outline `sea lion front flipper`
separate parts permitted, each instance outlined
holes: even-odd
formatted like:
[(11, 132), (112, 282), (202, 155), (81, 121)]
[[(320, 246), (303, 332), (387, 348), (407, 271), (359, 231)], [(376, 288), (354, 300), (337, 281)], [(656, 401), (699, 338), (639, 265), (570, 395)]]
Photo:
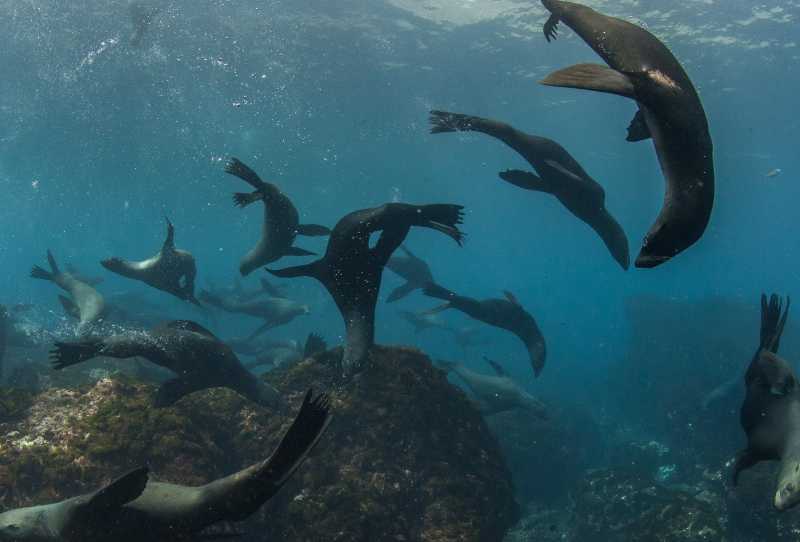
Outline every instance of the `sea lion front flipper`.
[(589, 222), (590, 227), (595, 231), (602, 240), (614, 259), (625, 270), (629, 269), (630, 262), (629, 243), (626, 235), (622, 227), (608, 211), (604, 211), (598, 215), (595, 219)]
[(317, 278), (318, 280), (322, 281), (322, 277), (321, 266), (323, 265), (322, 260), (318, 260), (318, 261), (303, 265), (300, 265), (282, 269), (276, 269), (264, 268), (268, 273), (281, 278), (294, 278), (302, 276)]
[(637, 111), (628, 127), (628, 134), (625, 141), (634, 142), (643, 141), (652, 137), (641, 110), (637, 108)]
[(55, 342), (53, 350), (50, 351), (49, 358), (54, 370), (60, 370), (70, 366), (75, 365), (93, 358), (101, 354), (103, 343), (100, 339), (87, 339), (82, 341), (70, 343), (60, 342)]
[(739, 476), (741, 472), (754, 466), (759, 462), (759, 458), (749, 449), (745, 449), (737, 453), (733, 468), (732, 479), (733, 487), (737, 486)]
[(180, 378), (175, 378), (162, 383), (157, 392), (154, 401), (155, 408), (164, 408), (169, 407), (188, 394), (204, 389), (203, 385)]
[(94, 513), (106, 511), (121, 507), (141, 496), (145, 488), (149, 478), (149, 469), (146, 467), (140, 467), (123, 475), (89, 496), (87, 501), (84, 505), (87, 509)]
[(500, 364), (492, 360), (485, 356), (483, 356), (484, 361), (489, 364), (498, 376), (503, 377), (507, 377), (508, 375)]
[(264, 199), (263, 193), (259, 191), (255, 191), (251, 193), (234, 193), (233, 197), (234, 205), (243, 208), (251, 204)]
[(165, 216), (165, 219), (167, 227), (167, 234), (162, 248), (162, 252), (174, 252), (175, 248), (174, 239), (174, 227), (172, 223), (169, 218)]
[(602, 65), (586, 63), (574, 65), (554, 72), (539, 82), (544, 85), (589, 90), (620, 95), (624, 97), (635, 99), (635, 91), (634, 86), (630, 80), (625, 74)]
[(297, 228), (297, 234), (305, 236), (327, 236), (331, 234), (330, 228), (321, 225), (313, 224), (300, 224)]
[(547, 183), (541, 178), (530, 172), (519, 170), (505, 170), (498, 174), (501, 179), (523, 189), (550, 193), (551, 191)]
[(387, 299), (387, 303), (391, 303), (396, 301), (405, 297), (415, 290), (418, 286), (408, 282), (394, 289), (390, 294)]
[(308, 251), (299, 247), (291, 246), (286, 250), (285, 255), (290, 256), (309, 256), (316, 255), (314, 252)]

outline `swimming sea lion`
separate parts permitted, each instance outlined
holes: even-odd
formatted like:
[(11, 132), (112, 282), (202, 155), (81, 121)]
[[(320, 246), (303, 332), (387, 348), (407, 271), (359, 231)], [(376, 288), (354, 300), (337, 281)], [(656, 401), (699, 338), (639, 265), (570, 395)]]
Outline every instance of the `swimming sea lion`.
[(251, 370), (258, 367), (278, 367), (306, 359), (326, 350), (327, 348), (327, 343), (321, 336), (314, 333), (310, 333), (301, 349), (300, 341), (286, 341), (282, 343), (277, 343), (264, 349), (260, 355), (255, 359), (244, 363), (245, 367)]
[(452, 330), (441, 318), (434, 314), (430, 314), (407, 311), (400, 311), (399, 313), (401, 317), (414, 327), (414, 330), (417, 334), (427, 329), (438, 329), (452, 331)]
[(511, 379), (499, 364), (485, 357), (483, 359), (495, 370), (495, 376), (477, 373), (461, 364), (441, 360), (437, 363), (447, 372), (452, 372), (459, 376), (476, 396), (476, 405), (479, 411), (486, 416), (515, 409), (522, 409), (530, 411), (534, 416), (540, 419), (547, 419), (547, 408), (543, 403), (521, 388)]
[(423, 290), (426, 295), (447, 301), (444, 305), (427, 311), (431, 314), (452, 308), (461, 311), (472, 318), (493, 326), (509, 331), (518, 337), (526, 347), (535, 376), (538, 377), (544, 367), (546, 355), (546, 347), (544, 339), (535, 320), (531, 314), (525, 310), (513, 294), (504, 291), (505, 299), (499, 299), (495, 298), (483, 300), (458, 295), (436, 284), (430, 284)]
[(400, 249), (405, 253), (405, 256), (393, 255), (387, 263), (386, 267), (407, 281), (406, 283), (394, 289), (387, 298), (387, 302), (391, 303), (405, 297), (415, 290), (424, 288), (425, 285), (434, 281), (431, 271), (427, 263), (412, 253), (405, 245), (401, 245)]
[(313, 224), (299, 224), (299, 213), (290, 200), (276, 185), (262, 181), (255, 172), (236, 158), (230, 158), (225, 167), (225, 171), (245, 181), (256, 190), (251, 193), (236, 193), (233, 198), (236, 205), (243, 208), (257, 201), (262, 201), (264, 205), (264, 218), (260, 240), (252, 250), (240, 261), (240, 273), (245, 276), (257, 268), (273, 262), (286, 255), (302, 256), (313, 255), (315, 253), (292, 246), (297, 235), (314, 236), (325, 236), (330, 234), (330, 228)]
[(331, 420), (329, 401), (325, 394), (313, 398), (310, 389), (294, 421), (273, 453), (265, 460), (236, 473), (199, 487), (191, 487), (151, 481), (147, 467), (135, 469), (94, 493), (71, 498), (57, 503), (10, 510), (0, 514), (0, 542), (123, 542), (196, 540), (213, 538), (203, 536), (202, 531), (213, 524), (224, 521), (242, 521), (254, 513), (280, 490), (316, 446)]
[(763, 460), (777, 460), (781, 462), (773, 505), (779, 510), (785, 510), (800, 503), (800, 387), (791, 365), (776, 355), (787, 317), (790, 303), (788, 299), (783, 313), (780, 298), (772, 294), (768, 304), (766, 296), (762, 295), (762, 312), (760, 344), (747, 370), (745, 377), (746, 395), (740, 411), (740, 421), (748, 441), (747, 447), (737, 454), (733, 472), (733, 482), (736, 486), (740, 472)]
[(174, 226), (167, 218), (167, 236), (160, 251), (154, 257), (141, 261), (129, 261), (114, 257), (100, 262), (108, 270), (126, 277), (146, 283), (152, 287), (168, 293), (178, 298), (195, 304), (200, 305), (194, 294), (194, 283), (196, 275), (196, 264), (193, 255), (189, 252), (175, 247), (174, 238)]
[(714, 171), (712, 142), (705, 113), (696, 90), (681, 65), (664, 44), (643, 28), (622, 20), (607, 16), (580, 4), (556, 0), (542, 0), (542, 5), (552, 13), (543, 29), (548, 41), (556, 37), (557, 24), (562, 21), (578, 34), (610, 67), (593, 64), (580, 64), (551, 73), (541, 82), (546, 85), (584, 89), (616, 94), (633, 99), (637, 102), (638, 110), (629, 128), (628, 142), (652, 138), (666, 182), (665, 200), (660, 213), (647, 234), (635, 263), (636, 267), (654, 267), (663, 263), (693, 244), (703, 235), (710, 218), (714, 197)]
[[(319, 280), (332, 296), (344, 320), (346, 329), (346, 341), (342, 363), (346, 374), (352, 374), (360, 369), (367, 359), (370, 349), (374, 343), (374, 322), (375, 310), (383, 269), (392, 254), (403, 242), (412, 226), (426, 227), (448, 235), (460, 245), (464, 236), (456, 226), (462, 222), (462, 206), (449, 204), (415, 205), (396, 203), (388, 203), (382, 206), (353, 212), (339, 220), (332, 233), (324, 257), (309, 264), (278, 270), (266, 269), (273, 274), (280, 277), (310, 276)], [(370, 235), (380, 230), (381, 234), (374, 246), (370, 247)]]
[(255, 330), (246, 340), (251, 341), (268, 330), (288, 323), (298, 316), (310, 314), (310, 306), (285, 298), (265, 298), (249, 301), (240, 302), (219, 296), (201, 289), (200, 298), (203, 302), (227, 312), (243, 314), (265, 320), (264, 324)]
[(47, 250), (47, 257), (51, 271), (49, 272), (38, 266), (33, 266), (30, 274), (32, 278), (51, 281), (70, 294), (72, 300), (77, 307), (79, 315), (78, 333), (82, 334), (92, 325), (101, 320), (105, 311), (105, 302), (103, 296), (91, 286), (78, 280), (69, 273), (60, 270), (50, 250)]
[(216, 387), (226, 387), (259, 404), (275, 408), (282, 408), (284, 404), (278, 392), (265, 382), (256, 378), (244, 368), (232, 350), (209, 331), (195, 322), (180, 320), (167, 323), (150, 331), (132, 331), (101, 338), (94, 338), (72, 343), (56, 342), (50, 356), (53, 368), (59, 370), (100, 356), (127, 359), (139, 356), (151, 362), (174, 372), (177, 376), (161, 385), (154, 403), (159, 407), (170, 406), (186, 395), (204, 389)]
[(575, 216), (591, 227), (602, 239), (612, 256), (624, 270), (629, 267), (629, 251), (627, 238), (622, 228), (605, 207), (605, 191), (560, 144), (549, 139), (524, 133), (505, 123), (490, 119), (435, 110), (430, 112), (431, 133), (462, 131), (474, 131), (483, 133), (498, 139), (519, 153), (536, 171), (539, 175), (519, 170), (507, 170), (499, 174), (502, 179), (520, 188), (552, 194)]

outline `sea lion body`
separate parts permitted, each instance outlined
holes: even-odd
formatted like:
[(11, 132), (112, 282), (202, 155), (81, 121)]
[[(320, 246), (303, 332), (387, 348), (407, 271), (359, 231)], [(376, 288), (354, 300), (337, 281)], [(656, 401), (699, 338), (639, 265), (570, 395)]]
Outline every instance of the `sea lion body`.
[(114, 257), (102, 261), (101, 265), (111, 271), (126, 277), (146, 283), (152, 287), (170, 294), (182, 300), (188, 301), (200, 305), (194, 294), (196, 272), (197, 274), (195, 259), (190, 252), (176, 248), (174, 242), (174, 225), (167, 219), (167, 236), (161, 250), (151, 258), (141, 261), (129, 261)]
[(149, 331), (135, 331), (74, 343), (56, 342), (50, 357), (55, 369), (61, 369), (100, 356), (126, 359), (141, 357), (176, 374), (176, 378), (164, 383), (157, 392), (156, 405), (162, 407), (171, 405), (187, 394), (212, 387), (227, 387), (259, 404), (274, 408), (283, 408), (283, 401), (277, 391), (265, 382), (254, 377), (240, 362), (229, 346), (218, 339), (209, 331), (196, 323), (188, 321), (173, 321)]
[(556, 197), (566, 209), (593, 229), (602, 239), (612, 256), (624, 270), (629, 267), (629, 251), (627, 238), (621, 226), (605, 207), (605, 191), (560, 144), (550, 139), (521, 132), (509, 124), (485, 118), (441, 111), (431, 111), (431, 133), (462, 131), (473, 131), (480, 132), (500, 140), (521, 155), (538, 172), (538, 177), (532, 173), (518, 170), (509, 170), (499, 173), (502, 179), (521, 188), (548, 193)]
[[(391, 255), (402, 243), (413, 226), (430, 228), (449, 236), (460, 244), (463, 235), (456, 226), (462, 219), (462, 206), (448, 204), (416, 205), (397, 203), (388, 203), (382, 206), (353, 212), (340, 219), (332, 231), (324, 257), (310, 264), (278, 270), (266, 269), (273, 275), (288, 278), (302, 276), (314, 277), (324, 285), (334, 300), (344, 320), (347, 334), (343, 358), (344, 372), (352, 374), (362, 367), (374, 342), (374, 323), (375, 311), (383, 270)], [(382, 233), (374, 246), (370, 247), (370, 235), (378, 231)]]
[(527, 410), (537, 417), (543, 419), (547, 417), (547, 409), (543, 403), (521, 388), (495, 363), (491, 362), (497, 375), (488, 375), (476, 372), (461, 364), (450, 362), (439, 362), (446, 371), (455, 373), (469, 388), (476, 396), (478, 409), (485, 416), (516, 409), (522, 409)]
[(544, 338), (533, 316), (525, 310), (514, 296), (506, 291), (506, 299), (495, 298), (480, 300), (456, 294), (436, 284), (429, 284), (423, 292), (427, 295), (438, 299), (446, 300), (446, 304), (427, 312), (432, 313), (451, 308), (461, 311), (474, 319), (511, 332), (521, 340), (526, 347), (535, 376), (539, 376), (545, 364), (546, 354), (546, 347)]
[(256, 318), (262, 319), (266, 322), (254, 331), (246, 340), (251, 341), (266, 331), (289, 323), (298, 316), (310, 314), (310, 306), (285, 298), (260, 298), (255, 300), (239, 302), (235, 300), (219, 296), (207, 291), (201, 291), (200, 298), (204, 302), (227, 312), (247, 315)]
[(400, 248), (405, 254), (404, 256), (393, 255), (386, 264), (386, 267), (407, 281), (406, 283), (394, 289), (387, 298), (387, 302), (391, 303), (405, 297), (415, 290), (424, 288), (429, 283), (434, 282), (430, 268), (426, 262), (412, 253), (412, 252), (402, 244)]
[(437, 329), (449, 331), (453, 331), (441, 318), (436, 315), (406, 311), (400, 311), (401, 317), (414, 327), (415, 334), (428, 329)]
[(235, 193), (234, 203), (242, 208), (257, 201), (262, 201), (264, 205), (264, 219), (262, 223), (261, 236), (257, 243), (240, 261), (240, 274), (245, 277), (254, 270), (273, 262), (287, 255), (304, 256), (314, 253), (293, 246), (297, 234), (309, 236), (324, 236), (330, 234), (330, 230), (323, 226), (311, 224), (300, 224), (298, 211), (289, 198), (274, 184), (265, 182), (251, 169), (236, 158), (230, 158), (225, 167), (225, 171), (245, 181), (256, 190), (251, 193)]
[(579, 35), (610, 67), (588, 64), (577, 65), (555, 72), (544, 79), (542, 84), (612, 93), (636, 100), (639, 108), (629, 128), (628, 141), (637, 141), (651, 137), (666, 181), (664, 204), (656, 220), (645, 237), (636, 262), (636, 267), (654, 267), (663, 263), (693, 244), (702, 236), (710, 219), (714, 197), (714, 178), (713, 147), (707, 120), (698, 94), (682, 66), (665, 45), (648, 31), (631, 23), (601, 14), (586, 6), (557, 0), (542, 0), (543, 5), (552, 13), (544, 27), (547, 39), (555, 38), (558, 21), (562, 21)]
[(150, 481), (147, 467), (136, 469), (94, 493), (72, 498), (56, 503), (12, 510), (0, 514), (0, 542), (140, 542), (147, 540), (154, 542), (203, 539), (202, 530), (220, 521), (242, 521), (254, 513), (280, 489), (304, 461), (320, 439), (331, 419), (327, 397), (323, 395), (312, 399), (310, 390), (295, 420), (278, 446), (268, 459), (228, 476), (199, 487), (193, 487)]
[(47, 250), (47, 256), (50, 268), (49, 272), (38, 266), (33, 267), (30, 274), (32, 278), (51, 281), (70, 294), (71, 300), (77, 308), (79, 320), (77, 331), (82, 334), (95, 324), (102, 320), (106, 310), (105, 300), (101, 294), (91, 286), (77, 279), (69, 273), (60, 270), (51, 251)]

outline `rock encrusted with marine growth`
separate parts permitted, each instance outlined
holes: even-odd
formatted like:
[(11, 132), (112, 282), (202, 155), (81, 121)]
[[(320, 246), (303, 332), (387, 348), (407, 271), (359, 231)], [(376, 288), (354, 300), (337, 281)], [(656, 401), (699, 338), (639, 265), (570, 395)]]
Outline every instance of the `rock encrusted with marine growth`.
[(241, 527), (248, 534), (240, 540), (325, 541), (349, 542), (375, 540), (446, 542), (500, 540), (518, 515), (510, 475), (495, 442), (482, 419), (463, 394), (448, 383), (445, 376), (419, 351), (401, 348), (375, 348), (373, 364), (353, 382), (341, 383), (340, 348), (270, 373), (266, 376), (288, 399), (292, 407), (288, 414), (278, 414), (249, 401), (222, 387), (192, 394), (166, 410), (152, 407), (156, 387), (124, 377), (104, 378), (78, 389), (51, 389), (37, 395), (8, 389), (0, 390), (0, 509), (54, 501), (90, 491), (136, 465), (148, 464), (155, 479), (190, 485), (201, 484), (263, 459), (276, 445), (308, 388), (331, 392), (334, 420), (315, 452), (278, 495)]

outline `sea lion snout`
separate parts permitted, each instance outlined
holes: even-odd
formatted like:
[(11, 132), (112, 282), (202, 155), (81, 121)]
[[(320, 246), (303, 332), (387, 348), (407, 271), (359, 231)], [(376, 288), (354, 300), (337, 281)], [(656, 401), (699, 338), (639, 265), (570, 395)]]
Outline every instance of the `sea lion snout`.
[(780, 511), (784, 511), (800, 504), (800, 464), (794, 462), (783, 468), (778, 481), (778, 489), (775, 494), (774, 501), (775, 508)]

